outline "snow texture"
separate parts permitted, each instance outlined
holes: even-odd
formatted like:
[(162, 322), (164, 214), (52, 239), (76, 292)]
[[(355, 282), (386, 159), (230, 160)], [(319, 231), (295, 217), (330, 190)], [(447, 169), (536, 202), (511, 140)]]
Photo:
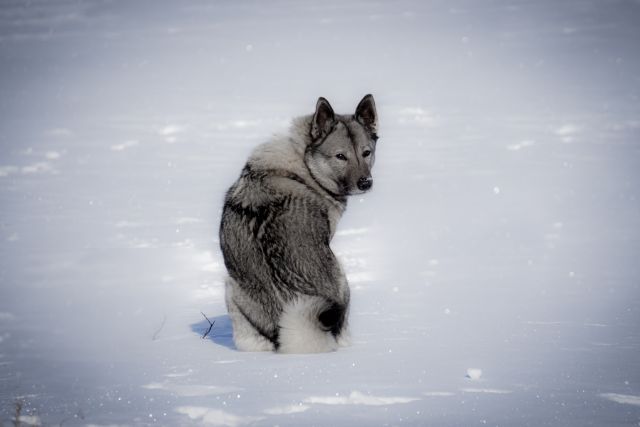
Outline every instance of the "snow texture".
[[(0, 425), (282, 425), (585, 426), (636, 425), (640, 422), (640, 12), (640, 1), (399, 0), (394, 2), (292, 1), (20, 1), (0, 5)], [(381, 120), (373, 191), (351, 199), (332, 244), (351, 282), (350, 346), (322, 354), (247, 353), (235, 350), (224, 304), (224, 267), (216, 237), (224, 192), (237, 177), (251, 148), (286, 128), (292, 116), (311, 113), (319, 96), (327, 97), (337, 112), (350, 113), (365, 93), (374, 93)], [(469, 367), (481, 370), (479, 378), (466, 377)], [(209, 324), (201, 312), (216, 324), (203, 340)]]

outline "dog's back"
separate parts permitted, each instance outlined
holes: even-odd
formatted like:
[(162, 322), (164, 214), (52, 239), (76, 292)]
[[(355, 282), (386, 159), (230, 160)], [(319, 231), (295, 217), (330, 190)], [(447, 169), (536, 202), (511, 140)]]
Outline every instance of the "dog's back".
[(313, 142), (308, 132), (316, 119), (315, 115), (297, 119), (289, 135), (258, 147), (250, 157), (239, 178), (226, 194), (220, 230), (220, 243), (230, 277), (226, 285), (226, 302), (233, 325), (235, 345), (241, 350), (276, 350), (284, 352), (316, 352), (334, 350), (340, 341), (346, 339), (346, 319), (349, 303), (349, 290), (345, 276), (329, 245), (337, 222), (346, 206), (346, 195), (327, 190), (313, 175), (308, 163), (309, 148)]

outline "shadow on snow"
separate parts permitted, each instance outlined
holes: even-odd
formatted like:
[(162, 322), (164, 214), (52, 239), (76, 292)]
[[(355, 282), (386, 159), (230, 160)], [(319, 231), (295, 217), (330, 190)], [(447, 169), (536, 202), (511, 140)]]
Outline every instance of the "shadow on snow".
[[(214, 324), (209, 333), (203, 338), (210, 340), (219, 345), (233, 350), (237, 350), (233, 342), (232, 327), (231, 321), (229, 316), (225, 314), (226, 315), (221, 315), (210, 318), (210, 319)], [(203, 318), (202, 321), (192, 324), (191, 325), (191, 330), (202, 338), (209, 329), (210, 324), (207, 320)]]

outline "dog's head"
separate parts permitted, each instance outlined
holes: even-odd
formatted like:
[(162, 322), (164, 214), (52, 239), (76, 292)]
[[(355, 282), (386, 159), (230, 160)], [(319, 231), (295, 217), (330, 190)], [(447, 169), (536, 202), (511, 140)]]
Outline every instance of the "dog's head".
[(353, 115), (336, 115), (328, 101), (322, 97), (318, 99), (315, 112), (310, 123), (309, 133), (311, 141), (306, 150), (305, 157), (305, 162), (315, 180), (324, 188), (334, 194), (344, 196), (363, 193), (369, 190), (373, 183), (371, 172), (375, 159), (375, 152), (377, 137), (377, 114), (373, 96), (369, 94), (360, 101)]

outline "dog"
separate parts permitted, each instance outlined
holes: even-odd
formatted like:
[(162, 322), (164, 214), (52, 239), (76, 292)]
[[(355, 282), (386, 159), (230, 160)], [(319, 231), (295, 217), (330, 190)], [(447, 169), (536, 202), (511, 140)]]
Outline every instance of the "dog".
[(294, 119), (288, 133), (259, 146), (251, 154), (238, 179), (226, 193), (219, 232), (221, 249), (229, 276), (225, 284), (225, 300), (232, 325), (235, 347), (242, 351), (275, 351), (283, 353), (309, 353), (333, 351), (349, 343), (348, 320), (350, 293), (345, 273), (330, 246), (337, 224), (347, 205), (347, 197), (370, 190), (373, 183), (371, 172), (375, 159), (378, 119), (374, 98), (369, 94), (360, 101), (353, 115), (337, 115), (326, 98), (318, 98), (315, 113)]

